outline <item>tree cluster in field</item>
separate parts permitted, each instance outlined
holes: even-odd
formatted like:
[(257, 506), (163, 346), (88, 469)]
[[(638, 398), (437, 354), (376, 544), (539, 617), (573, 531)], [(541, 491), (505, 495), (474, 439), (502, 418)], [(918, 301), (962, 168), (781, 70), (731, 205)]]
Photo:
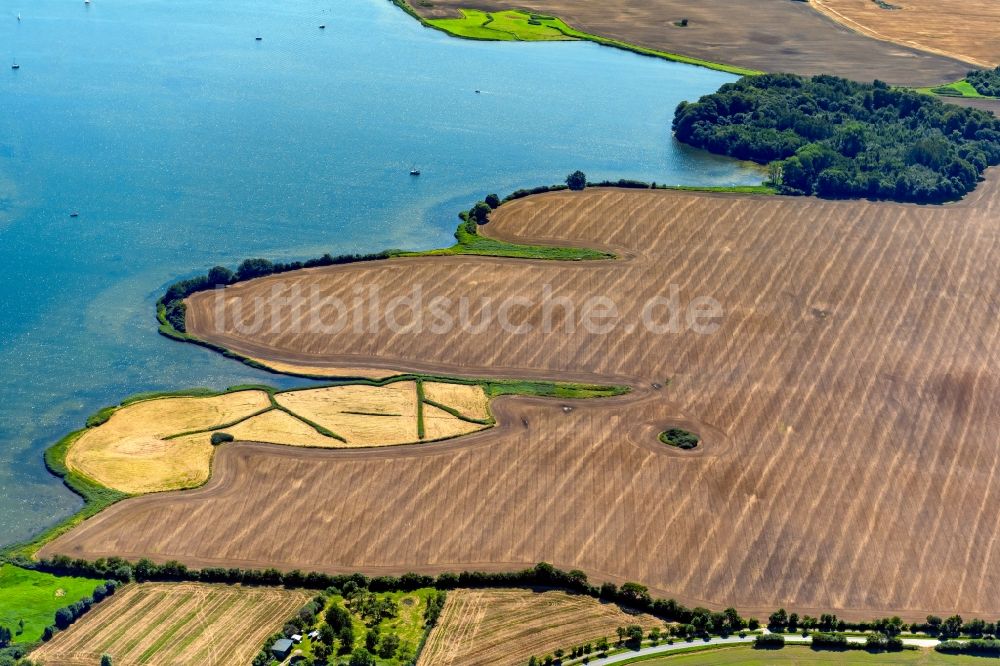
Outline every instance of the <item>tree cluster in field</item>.
[[(398, 604), (388, 595), (379, 595), (358, 584), (358, 580), (349, 577), (341, 587), (331, 586), (316, 596), (288, 621), (282, 631), (269, 638), (252, 663), (256, 666), (266, 666), (274, 661), (269, 649), (277, 639), (318, 631), (318, 636), (311, 641), (312, 665), (323, 665), (336, 656), (347, 658), (349, 666), (375, 666), (377, 658), (407, 664), (415, 662), (418, 653), (413, 646), (403, 642), (396, 633), (382, 630), (382, 621), (398, 616)], [(425, 636), (435, 624), (445, 597), (445, 592), (435, 592), (429, 598), (424, 613)], [(355, 632), (355, 616), (367, 627), (364, 636), (359, 638)], [(343, 604), (337, 597), (345, 599)]]
[(866, 198), (923, 203), (953, 201), (974, 190), (986, 168), (1000, 163), (1000, 120), (985, 111), (954, 106), (915, 91), (891, 88), (883, 83), (863, 84), (827, 75), (805, 78), (788, 73), (746, 77), (692, 103), (681, 102), (676, 111), (672, 127), (678, 140), (717, 153), (770, 165), (770, 183), (784, 193), (812, 195), (828, 198)]
[(497, 194), (489, 194), (482, 200), (473, 205), (468, 212), (464, 211), (459, 214), (462, 224), (461, 228), (467, 233), (474, 235), (478, 234), (478, 226), (486, 224), (489, 220), (489, 216), (491, 212), (500, 206), (502, 202)]
[(659, 437), (660, 441), (668, 445), (676, 447), (685, 450), (695, 449), (701, 439), (697, 435), (686, 430), (678, 428), (672, 428), (660, 433)]
[(990, 97), (1000, 97), (1000, 65), (995, 70), (978, 70), (967, 73), (966, 80), (979, 94)]

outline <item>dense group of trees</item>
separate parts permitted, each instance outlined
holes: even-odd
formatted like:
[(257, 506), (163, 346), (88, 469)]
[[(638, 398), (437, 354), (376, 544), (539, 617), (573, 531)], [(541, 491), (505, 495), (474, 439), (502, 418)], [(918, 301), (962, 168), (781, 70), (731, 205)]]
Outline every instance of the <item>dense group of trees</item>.
[(1000, 66), (993, 70), (977, 70), (968, 73), (966, 80), (981, 95), (992, 97), (1000, 97)]
[(815, 195), (830, 198), (869, 198), (924, 203), (954, 200), (973, 190), (987, 167), (1000, 163), (1000, 120), (985, 111), (954, 106), (915, 91), (891, 88), (883, 83), (863, 84), (827, 75), (805, 78), (788, 73), (746, 77), (692, 103), (682, 102), (676, 110), (673, 127), (678, 140), (717, 153), (770, 165), (771, 183), (784, 193)]
[[(332, 585), (315, 596), (288, 621), (282, 631), (275, 634), (268, 639), (252, 662), (253, 666), (265, 666), (274, 662), (270, 649), (277, 639), (309, 634), (314, 630), (319, 634), (311, 642), (312, 661), (303, 659), (302, 664), (325, 665), (331, 663), (331, 658), (339, 656), (348, 660), (337, 659), (336, 663), (354, 666), (375, 666), (378, 657), (384, 660), (395, 659), (403, 663), (413, 663), (419, 651), (411, 644), (403, 641), (398, 634), (390, 630), (383, 631), (382, 621), (398, 615), (398, 605), (387, 594), (377, 595), (361, 585), (357, 577), (346, 577), (342, 586)], [(424, 614), (425, 637), (436, 621), (444, 602), (445, 592), (436, 592), (430, 595)], [(355, 630), (356, 620), (360, 620), (367, 628), (362, 636), (357, 636)]]
[(963, 654), (982, 657), (1000, 657), (1000, 640), (992, 639), (975, 639), (967, 641), (960, 641), (948, 640), (940, 643), (934, 648), (939, 652), (951, 654)]

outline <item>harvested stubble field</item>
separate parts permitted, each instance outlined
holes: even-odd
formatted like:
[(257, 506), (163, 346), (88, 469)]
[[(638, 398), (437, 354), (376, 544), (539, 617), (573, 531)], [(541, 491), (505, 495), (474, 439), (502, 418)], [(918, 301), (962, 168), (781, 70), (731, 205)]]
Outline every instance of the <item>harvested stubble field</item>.
[[(859, 34), (813, 9), (809, 3), (784, 0), (728, 0), (724, 2), (705, 2), (701, 0), (610, 0), (603, 2), (581, 2), (574, 0), (525, 0), (516, 4), (506, 0), (434, 0), (432, 8), (412, 3), (418, 14), (431, 19), (461, 16), (459, 9), (470, 8), (498, 12), (515, 7), (560, 18), (575, 29), (648, 48), (756, 70), (795, 73), (806, 75), (833, 74), (865, 82), (879, 79), (898, 85), (921, 86), (951, 82), (963, 77), (970, 67), (957, 60)], [(686, 18), (690, 20), (686, 28), (678, 28), (674, 22)]]
[(955, 58), (983, 67), (992, 68), (1000, 64), (1000, 4), (993, 0), (888, 0), (896, 9), (884, 9), (872, 0), (810, 0), (817, 9), (840, 23), (863, 34)]
[[(356, 285), (423, 285), (424, 294), (479, 299), (509, 295), (540, 299), (545, 287), (579, 305), (595, 294), (614, 298), (622, 320), (611, 333), (504, 333), (495, 326), (480, 334), (379, 333), (251, 338), (210, 327), (211, 293), (195, 295), (188, 306), (189, 332), (255, 357), (443, 372), (630, 383), (631, 395), (576, 403), (509, 397), (493, 401), (498, 428), (451, 442), (373, 451), (323, 451), (247, 445), (221, 451), (213, 480), (200, 490), (125, 500), (44, 547), (41, 554), (175, 558), (190, 564), (379, 572), (507, 569), (544, 560), (609, 580), (636, 580), (682, 601), (763, 614), (781, 605), (812, 614), (831, 610), (855, 619), (892, 611), (916, 620), (929, 612), (1000, 615), (1000, 547), (1000, 480), (1000, 315), (1000, 178), (993, 172), (964, 202), (939, 207), (681, 192), (602, 189), (541, 195), (503, 205), (486, 228), (495, 237), (565, 244), (601, 244), (624, 257), (616, 261), (559, 262), (453, 257), (393, 260), (274, 276), (226, 289), (225, 298), (253, 295), (268, 299), (275, 284), (302, 288), (307, 281), (327, 295), (350, 294)], [(676, 283), (682, 304), (707, 295), (723, 304), (717, 333), (657, 333), (637, 324), (642, 303), (668, 293)], [(659, 444), (657, 434), (672, 424), (699, 433), (703, 443), (691, 453)], [(541, 317), (537, 307), (517, 311), (537, 325)]]
[(41, 663), (63, 666), (94, 666), (104, 653), (112, 656), (115, 666), (175, 666), (179, 664), (198, 664), (224, 666), (249, 663), (267, 637), (279, 629), (311, 597), (307, 591), (188, 583), (145, 583), (128, 586), (98, 605), (80, 620), (32, 653), (31, 658)]
[[(383, 386), (349, 385), (277, 393), (274, 401), (288, 412), (273, 407), (267, 391), (244, 390), (211, 397), (176, 397), (148, 399), (121, 407), (103, 424), (87, 429), (68, 447), (66, 466), (110, 488), (132, 494), (138, 494), (196, 487), (208, 480), (215, 448), (211, 443), (212, 432), (226, 432), (239, 441), (263, 442), (293, 446), (334, 448), (384, 446), (455, 437), (479, 430), (486, 426), (459, 418), (431, 405), (424, 405), (424, 437), (419, 434), (417, 411), (418, 395), (414, 381), (402, 381)], [(424, 386), (444, 404), (467, 418), (484, 420), (488, 418), (487, 398), (481, 386), (427, 382)], [(325, 434), (311, 424), (327, 429)]]
[(438, 623), (429, 636), (420, 657), (419, 666), (519, 666), (526, 663), (531, 656), (541, 656), (558, 648), (569, 651), (572, 647), (605, 638), (612, 642), (616, 639), (616, 628), (636, 623), (647, 629), (664, 626), (662, 622), (647, 614), (627, 614), (616, 605), (602, 603), (589, 596), (572, 595), (559, 591), (538, 592), (526, 589), (458, 589), (450, 592)]

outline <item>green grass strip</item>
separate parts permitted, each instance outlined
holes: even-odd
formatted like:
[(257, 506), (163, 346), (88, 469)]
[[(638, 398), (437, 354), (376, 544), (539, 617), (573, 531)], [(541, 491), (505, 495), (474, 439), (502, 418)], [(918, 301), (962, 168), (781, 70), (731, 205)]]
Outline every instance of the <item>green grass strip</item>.
[(397, 256), (443, 256), (460, 255), (487, 256), (511, 258), (558, 260), (563, 261), (605, 260), (616, 258), (613, 254), (587, 248), (558, 247), (552, 246), (522, 245), (484, 237), (468, 232), (462, 225), (455, 233), (457, 243), (451, 247), (418, 252), (402, 252)]
[(322, 435), (346, 443), (346, 438), (311, 420), (298, 414), (279, 404), (274, 409), (282, 411), (312, 428)]
[(354, 415), (368, 416), (375, 417), (402, 417), (404, 414), (392, 413), (383, 413), (360, 411), (354, 411), (346, 410), (339, 412), (343, 414)]
[(422, 440), (425, 436), (424, 411), (424, 404), (425, 398), (423, 384), (423, 380), (419, 378), (415, 381), (417, 404), (417, 430), (418, 438)]
[(183, 432), (165, 437), (164, 440), (171, 440), (191, 435), (206, 433), (233, 427), (253, 418), (275, 410), (281, 407), (275, 407), (272, 401), (272, 405), (256, 412), (226, 423), (206, 428)]
[(974, 86), (964, 79), (939, 86), (920, 87), (913, 89), (920, 93), (928, 94), (946, 98), (950, 97), (992, 100), (1000, 99), (1000, 98), (987, 96), (978, 92)]
[[(404, 0), (391, 0), (398, 6), (424, 25), (458, 38), (499, 41), (551, 41), (560, 37), (588, 41), (638, 54), (725, 72), (740, 76), (762, 74), (759, 70), (729, 65), (660, 50), (643, 47), (624, 41), (592, 34), (571, 27), (559, 18), (515, 10), (490, 14), (488, 20), (483, 20), (484, 12), (468, 9), (461, 9), (462, 18), (426, 19), (421, 16)], [(506, 29), (493, 26), (494, 22), (502, 23)], [(500, 15), (503, 21), (496, 21), (495, 16)]]

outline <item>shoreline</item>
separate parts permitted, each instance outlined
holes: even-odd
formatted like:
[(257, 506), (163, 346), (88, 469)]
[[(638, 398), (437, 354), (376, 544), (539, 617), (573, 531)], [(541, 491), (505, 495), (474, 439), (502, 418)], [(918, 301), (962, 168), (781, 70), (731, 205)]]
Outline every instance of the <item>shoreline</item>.
[[(566, 28), (554, 24), (550, 25), (571, 39), (591, 42), (641, 55), (705, 68), (741, 76), (762, 74), (762, 71), (700, 59), (695, 57), (648, 48), (627, 42), (580, 31), (569, 26), (557, 17), (550, 17)], [(437, 30), (456, 38), (478, 41), (505, 41), (498, 38), (476, 37), (461, 34), (422, 16), (405, 0), (389, 0), (393, 4), (416, 20), (425, 27)], [(513, 11), (524, 14), (522, 10), (512, 9)], [(524, 41), (540, 41), (538, 40), (520, 40)]]
[[(413, 381), (421, 385), (424, 381), (482, 387), (487, 397), (487, 419), (476, 419), (463, 415), (453, 408), (424, 397), (423, 402), (447, 412), (456, 418), (483, 426), (487, 431), (497, 424), (490, 405), (496, 398), (508, 395), (554, 399), (586, 399), (612, 397), (628, 394), (631, 389), (624, 385), (495, 378), (467, 378), (415, 373), (398, 373), (381, 379), (359, 377), (332, 379), (326, 376), (324, 383), (287, 389), (255, 384), (237, 385), (220, 390), (193, 388), (171, 391), (133, 394), (116, 405), (102, 408), (87, 418), (85, 426), (67, 434), (46, 449), (44, 455), (45, 466), (52, 475), (61, 479), (64, 485), (83, 500), (83, 506), (75, 513), (38, 533), (28, 540), (0, 547), (0, 561), (35, 560), (37, 554), (44, 546), (115, 504), (127, 499), (171, 492), (189, 491), (205, 487), (214, 477), (215, 450), (211, 458), (208, 477), (199, 485), (185, 488), (137, 493), (130, 493), (110, 488), (67, 465), (66, 457), (74, 443), (85, 433), (104, 424), (118, 411), (135, 404), (169, 398), (211, 398), (244, 391), (264, 391), (273, 399), (275, 395), (343, 386), (362, 386), (383, 387), (400, 382)], [(381, 446), (360, 446), (328, 447), (332, 450), (366, 451), (425, 445), (469, 437), (473, 433), (435, 439)], [(299, 448), (292, 444), (265, 444), (269, 446)], [(260, 414), (256, 413), (240, 420), (246, 420)], [(267, 409), (285, 410), (281, 406)], [(219, 429), (232, 426), (224, 423)]]

